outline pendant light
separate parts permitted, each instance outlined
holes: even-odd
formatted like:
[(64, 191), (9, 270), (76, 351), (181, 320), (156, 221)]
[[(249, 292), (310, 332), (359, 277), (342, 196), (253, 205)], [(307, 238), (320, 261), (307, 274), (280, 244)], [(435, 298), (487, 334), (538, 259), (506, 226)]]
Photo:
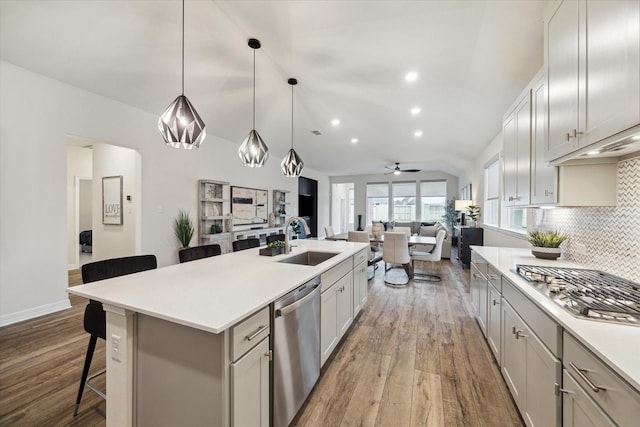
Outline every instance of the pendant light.
[(239, 155), (244, 165), (250, 167), (260, 167), (264, 165), (269, 156), (268, 152), (268, 148), (261, 137), (255, 129), (255, 51), (261, 47), (260, 41), (256, 39), (249, 39), (248, 44), (254, 51), (253, 84), (253, 128), (244, 140), (239, 149)]
[(184, 93), (184, 0), (182, 2), (182, 94), (173, 101), (162, 114), (158, 122), (159, 130), (167, 145), (175, 148), (192, 149), (197, 149), (206, 137), (205, 125), (193, 106)]
[(297, 82), (296, 78), (291, 78), (287, 81), (291, 86), (291, 95), (292, 103), (291, 114), (292, 118), (291, 121), (291, 148), (281, 163), (281, 168), (285, 176), (290, 177), (300, 177), (304, 164), (302, 160), (293, 148), (294, 133), (293, 116), (293, 89)]

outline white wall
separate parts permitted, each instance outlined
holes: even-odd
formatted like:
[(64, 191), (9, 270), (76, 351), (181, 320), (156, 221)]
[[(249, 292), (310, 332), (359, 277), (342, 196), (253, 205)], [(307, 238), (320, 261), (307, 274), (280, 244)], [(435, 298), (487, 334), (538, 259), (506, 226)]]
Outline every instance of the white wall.
[[(186, 208), (195, 216), (197, 212), (197, 179), (215, 179), (228, 181), (235, 185), (269, 189), (286, 189), (297, 195), (297, 180), (285, 177), (281, 174), (279, 154), (271, 153), (271, 158), (264, 168), (245, 168), (241, 164), (236, 153), (240, 142), (231, 142), (215, 137), (215, 130), (208, 130), (207, 139), (198, 151), (177, 150), (166, 146), (157, 130), (157, 116), (0, 61), (0, 208), (0, 325), (10, 323), (67, 307), (67, 272), (66, 187), (67, 135), (73, 135), (136, 150), (140, 155), (140, 187), (135, 193), (141, 202), (135, 215), (140, 244), (134, 252), (156, 254), (160, 267), (178, 262), (176, 242), (170, 223), (180, 208)], [(302, 175), (318, 180), (318, 225), (329, 222), (329, 178), (306, 167)]]
[[(78, 237), (76, 234), (76, 217), (75, 213), (76, 207), (75, 193), (76, 177), (86, 177), (91, 178), (92, 174), (92, 150), (73, 145), (65, 146), (66, 150), (66, 203), (67, 245), (67, 257), (69, 266), (77, 268), (76, 264), (76, 244)], [(84, 229), (80, 227), (80, 232)], [(4, 146), (4, 137), (2, 142)]]
[(93, 220), (92, 217), (92, 179), (81, 179), (79, 185), (79, 205), (78, 214), (79, 214), (78, 227), (79, 231), (92, 229)]
[[(94, 261), (118, 257), (136, 255), (136, 228), (138, 222), (136, 205), (139, 204), (140, 195), (138, 187), (139, 165), (139, 154), (134, 150), (96, 142), (93, 146), (93, 177), (92, 190), (93, 196), (92, 200), (93, 256)], [(122, 208), (123, 224), (102, 224), (102, 178), (110, 176), (122, 176), (123, 197)], [(131, 196), (131, 201), (126, 200), (127, 196)]]

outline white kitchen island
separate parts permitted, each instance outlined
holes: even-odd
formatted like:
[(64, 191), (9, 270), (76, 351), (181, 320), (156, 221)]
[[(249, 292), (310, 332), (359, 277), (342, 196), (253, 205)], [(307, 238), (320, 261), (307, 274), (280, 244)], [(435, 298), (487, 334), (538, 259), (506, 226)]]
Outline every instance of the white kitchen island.
[[(107, 323), (107, 426), (158, 425), (230, 425), (230, 369), (233, 326), (248, 318), (257, 319), (272, 302), (313, 278), (366, 252), (367, 243), (298, 240), (291, 254), (272, 257), (260, 256), (257, 248), (157, 269), (69, 288), (67, 292), (103, 302)], [(337, 255), (315, 266), (282, 263), (277, 261), (306, 251), (333, 252)]]

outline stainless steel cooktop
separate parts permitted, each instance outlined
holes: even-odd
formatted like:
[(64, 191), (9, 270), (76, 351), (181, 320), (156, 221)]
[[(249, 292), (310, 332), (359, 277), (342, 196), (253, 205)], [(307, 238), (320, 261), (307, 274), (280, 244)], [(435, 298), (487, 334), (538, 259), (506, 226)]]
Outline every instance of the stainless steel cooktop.
[(517, 264), (516, 272), (531, 283), (535, 287), (554, 301), (577, 317), (640, 326), (640, 284), (636, 283), (596, 270), (525, 265)]

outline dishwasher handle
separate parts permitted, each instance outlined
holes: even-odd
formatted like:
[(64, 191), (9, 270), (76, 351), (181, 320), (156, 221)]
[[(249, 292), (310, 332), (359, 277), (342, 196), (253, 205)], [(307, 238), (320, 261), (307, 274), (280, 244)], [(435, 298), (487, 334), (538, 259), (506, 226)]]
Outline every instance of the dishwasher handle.
[(275, 310), (275, 317), (280, 317), (285, 315), (295, 310), (301, 306), (305, 304), (316, 296), (315, 294), (319, 291), (319, 284), (314, 286), (312, 291), (302, 298), (284, 307)]

